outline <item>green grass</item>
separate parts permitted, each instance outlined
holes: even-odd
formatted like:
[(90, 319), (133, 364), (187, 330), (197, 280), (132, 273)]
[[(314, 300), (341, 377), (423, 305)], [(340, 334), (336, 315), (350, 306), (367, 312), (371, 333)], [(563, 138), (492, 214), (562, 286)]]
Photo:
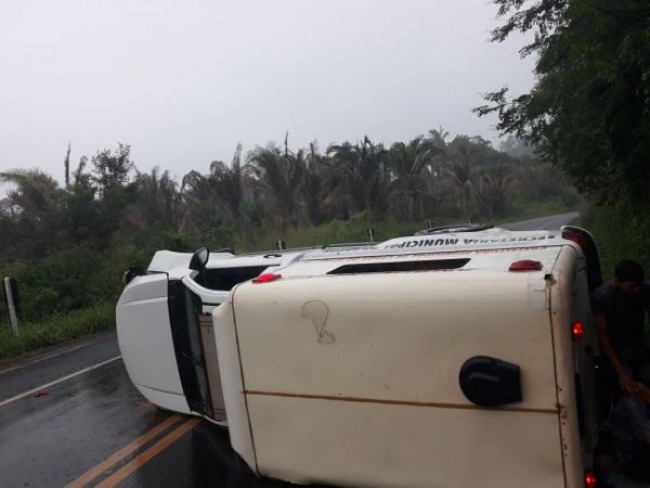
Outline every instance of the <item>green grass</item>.
[[(364, 242), (368, 240), (368, 227), (373, 228), (375, 242), (379, 242), (399, 236), (412, 235), (415, 231), (427, 228), (427, 221), (418, 222), (398, 221), (394, 219), (373, 220), (367, 213), (361, 213), (346, 221), (335, 220), (319, 226), (301, 227), (296, 228), (291, 227), (283, 231), (276, 229), (270, 229), (258, 236), (252, 241), (243, 239), (235, 244), (236, 252), (248, 252), (275, 249), (278, 240), (283, 240), (288, 248), (305, 247), (347, 242)], [(557, 199), (516, 209), (506, 217), (485, 222), (497, 225), (503, 223), (520, 220), (525, 220), (569, 212), (575, 209), (568, 208), (558, 199)], [(461, 223), (462, 218), (432, 220), (432, 226)]]
[(283, 232), (279, 230), (269, 230), (257, 237), (254, 242), (244, 241), (237, 243), (236, 252), (248, 252), (262, 250), (275, 249), (278, 240), (283, 240), (288, 248), (315, 246), (348, 242), (364, 242), (369, 240), (368, 228), (372, 227), (374, 234), (374, 241), (377, 242), (401, 235), (409, 235), (420, 229), (426, 228), (426, 223), (401, 222), (390, 219), (375, 221), (365, 214), (360, 214), (347, 221), (334, 220), (326, 224), (316, 226), (293, 228), (288, 228)]
[(78, 337), (114, 327), (115, 321), (115, 304), (107, 303), (86, 309), (73, 311), (64, 315), (57, 315), (38, 322), (19, 324), (20, 340), (14, 337), (8, 324), (4, 323), (0, 325), (0, 359), (16, 356), (44, 347), (54, 345)]
[(593, 234), (598, 245), (602, 272), (605, 279), (613, 277), (613, 268), (620, 259), (636, 259), (647, 271), (650, 266), (650, 248), (648, 244), (650, 240), (650, 222), (646, 216), (633, 213), (628, 210), (610, 207), (591, 206), (581, 217), (580, 224)]

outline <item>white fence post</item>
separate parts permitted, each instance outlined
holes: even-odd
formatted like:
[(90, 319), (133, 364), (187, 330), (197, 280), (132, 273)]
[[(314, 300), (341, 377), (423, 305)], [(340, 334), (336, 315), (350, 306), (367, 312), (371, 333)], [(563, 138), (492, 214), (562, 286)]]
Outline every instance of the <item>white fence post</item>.
[(18, 322), (11, 283), (11, 279), (9, 277), (5, 277), (3, 281), (4, 283), (5, 295), (7, 299), (7, 305), (9, 313), (11, 325), (13, 333), (16, 338), (20, 338)]

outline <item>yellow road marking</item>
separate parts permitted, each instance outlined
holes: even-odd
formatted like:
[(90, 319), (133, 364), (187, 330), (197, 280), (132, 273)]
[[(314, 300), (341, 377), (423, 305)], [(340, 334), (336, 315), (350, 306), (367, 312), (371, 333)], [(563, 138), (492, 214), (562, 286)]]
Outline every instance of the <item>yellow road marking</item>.
[(66, 488), (81, 488), (114, 465), (134, 452), (165, 430), (170, 427), (182, 418), (178, 415), (173, 415), (154, 427), (115, 453), (86, 472), (66, 486)]
[(94, 488), (107, 488), (115, 486), (134, 472), (148, 462), (182, 436), (193, 429), (197, 425), (202, 421), (197, 418), (193, 418), (185, 422), (126, 464), (114, 473), (98, 484)]

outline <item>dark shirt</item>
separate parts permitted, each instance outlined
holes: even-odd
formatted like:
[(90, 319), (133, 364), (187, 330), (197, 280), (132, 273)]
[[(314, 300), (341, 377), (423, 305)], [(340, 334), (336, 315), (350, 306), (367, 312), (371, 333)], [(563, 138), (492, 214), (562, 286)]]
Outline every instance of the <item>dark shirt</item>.
[(616, 404), (610, 416), (603, 426), (610, 435), (615, 453), (619, 461), (623, 463), (636, 457), (641, 451), (644, 446), (650, 446), (650, 407), (642, 400), (635, 397), (625, 396)]
[(642, 284), (638, 293), (630, 294), (619, 291), (612, 282), (603, 284), (594, 291), (592, 298), (592, 308), (594, 312), (601, 312), (605, 315), (607, 330), (607, 335), (619, 358), (624, 363), (629, 364), (643, 360), (646, 348), (645, 323), (646, 308), (650, 305), (650, 285), (646, 283)]

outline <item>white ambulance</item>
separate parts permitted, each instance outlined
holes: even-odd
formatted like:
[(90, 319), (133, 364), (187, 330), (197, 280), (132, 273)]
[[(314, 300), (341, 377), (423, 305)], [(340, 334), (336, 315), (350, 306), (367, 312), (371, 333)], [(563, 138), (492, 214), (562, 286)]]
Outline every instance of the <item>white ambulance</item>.
[(225, 303), (213, 311), (218, 362), (232, 446), (257, 474), (301, 484), (318, 483), (348, 487), (423, 488), (592, 488), (596, 481), (591, 471), (596, 432), (594, 365), (597, 343), (590, 311), (589, 292), (601, 281), (596, 247), (588, 233), (574, 226), (555, 231), (519, 232), (497, 229), (434, 233), (400, 238), (357, 250), (310, 252), (297, 261), (235, 287)]

